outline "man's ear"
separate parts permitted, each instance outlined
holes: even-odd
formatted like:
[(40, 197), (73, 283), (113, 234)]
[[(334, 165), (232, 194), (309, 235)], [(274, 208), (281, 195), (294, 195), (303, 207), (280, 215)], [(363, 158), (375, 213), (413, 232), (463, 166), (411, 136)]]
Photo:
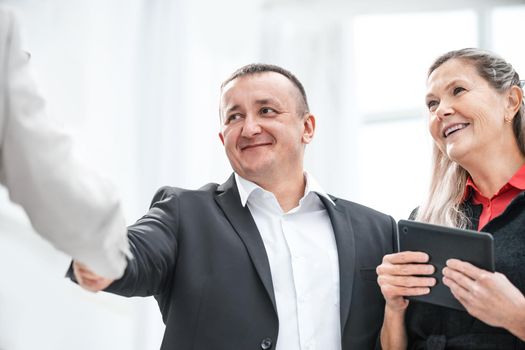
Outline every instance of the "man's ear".
[(523, 98), (523, 90), (519, 87), (515, 85), (511, 86), (508, 92), (506, 109), (508, 114), (506, 117), (511, 119), (512, 120), (515, 116), (522, 104)]
[(222, 132), (218, 132), (220, 133), (218, 135), (223, 145), (224, 145), (224, 136)]
[(315, 132), (316, 121), (315, 120), (315, 116), (309, 113), (305, 116), (304, 121), (304, 130), (302, 138), (303, 143), (305, 144), (309, 144), (312, 140), (314, 136)]

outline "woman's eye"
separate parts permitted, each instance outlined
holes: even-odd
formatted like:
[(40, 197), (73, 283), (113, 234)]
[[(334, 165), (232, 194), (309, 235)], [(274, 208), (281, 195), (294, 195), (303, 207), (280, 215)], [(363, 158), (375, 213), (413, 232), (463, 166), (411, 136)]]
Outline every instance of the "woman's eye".
[(463, 91), (464, 91), (466, 90), (462, 87), (455, 87), (453, 90), (453, 95), (457, 95)]
[(427, 108), (432, 112), (436, 110), (438, 105), (438, 101), (434, 100), (430, 101), (428, 101), (427, 104)]

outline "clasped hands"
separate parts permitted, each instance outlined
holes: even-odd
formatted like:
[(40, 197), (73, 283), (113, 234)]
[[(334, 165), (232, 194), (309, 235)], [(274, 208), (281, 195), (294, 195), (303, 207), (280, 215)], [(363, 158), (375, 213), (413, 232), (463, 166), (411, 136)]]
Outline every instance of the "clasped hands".
[(97, 274), (92, 271), (85, 265), (77, 261), (73, 261), (73, 270), (77, 283), (83, 288), (89, 291), (93, 292), (97, 292), (105, 289), (115, 280), (106, 278)]

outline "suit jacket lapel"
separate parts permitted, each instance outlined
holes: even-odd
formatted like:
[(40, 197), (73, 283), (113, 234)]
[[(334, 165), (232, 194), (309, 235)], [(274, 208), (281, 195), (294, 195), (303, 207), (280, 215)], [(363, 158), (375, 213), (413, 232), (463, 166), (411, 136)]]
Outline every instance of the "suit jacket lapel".
[(256, 270), (272, 302), (275, 312), (277, 312), (273, 286), (269, 262), (262, 239), (251, 214), (247, 206), (243, 207), (240, 198), (233, 174), (225, 183), (218, 187), (219, 194), (215, 197), (216, 201), (221, 208), (239, 236), (245, 245), (249, 255)]
[(339, 261), (340, 287), (340, 311), (341, 331), (343, 332), (349, 315), (355, 272), (355, 249), (354, 232), (348, 214), (341, 205), (337, 205), (337, 198), (333, 197), (332, 198), (336, 204), (335, 206), (324, 197), (320, 196), (326, 208), (331, 221), (337, 246)]

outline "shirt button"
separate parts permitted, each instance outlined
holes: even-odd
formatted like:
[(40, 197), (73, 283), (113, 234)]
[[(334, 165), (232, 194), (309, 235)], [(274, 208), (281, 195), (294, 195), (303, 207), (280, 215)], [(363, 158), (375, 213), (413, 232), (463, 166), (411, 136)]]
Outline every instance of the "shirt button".
[(261, 349), (266, 350), (270, 349), (272, 346), (272, 340), (270, 338), (266, 338), (262, 340), (261, 345)]

